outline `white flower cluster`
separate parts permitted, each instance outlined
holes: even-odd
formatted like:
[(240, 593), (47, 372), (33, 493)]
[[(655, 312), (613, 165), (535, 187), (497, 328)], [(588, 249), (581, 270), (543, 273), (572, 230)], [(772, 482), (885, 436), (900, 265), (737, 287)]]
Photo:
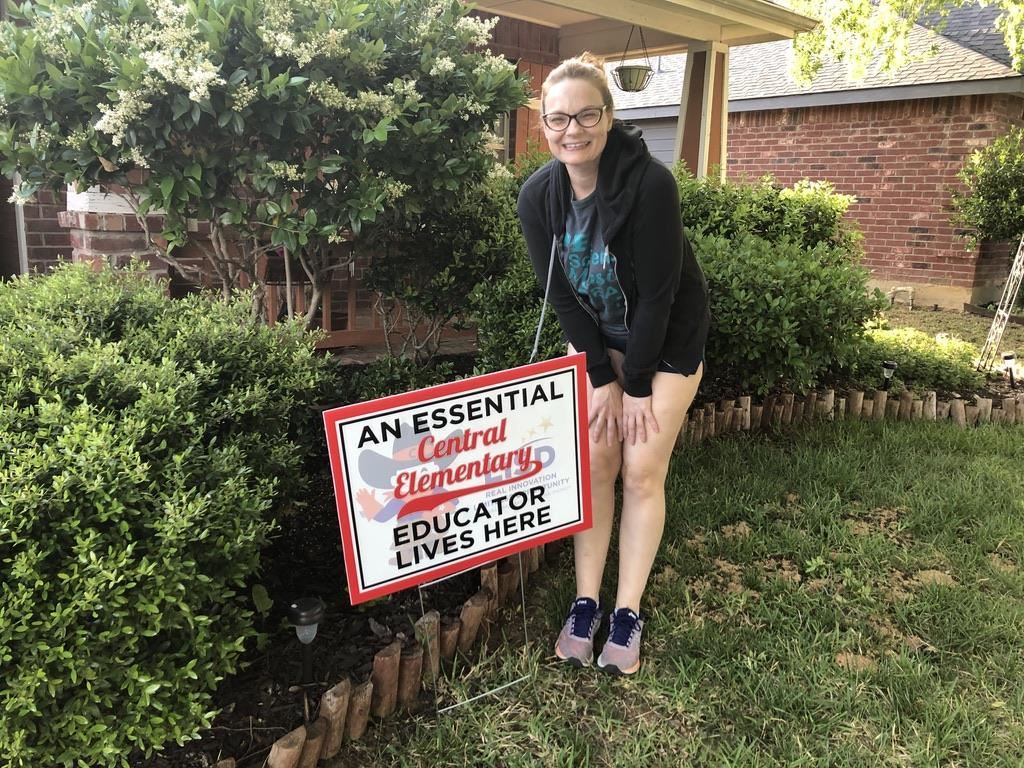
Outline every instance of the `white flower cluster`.
[(451, 58), (443, 54), (434, 61), (428, 75), (436, 77), (446, 75), (454, 71), (456, 67), (455, 63)]
[(29, 131), (23, 133), (18, 137), (20, 143), (29, 145), (38, 150), (46, 150), (55, 139), (55, 135), (42, 127), (39, 123), (35, 123)]
[(480, 115), (486, 112), (487, 107), (470, 97), (466, 97), (462, 102), (459, 113), (463, 120), (468, 121), (475, 115)]
[(24, 206), (26, 204), (35, 202), (35, 198), (33, 193), (29, 193), (24, 186), (18, 186), (14, 190), (6, 202), (20, 206)]
[[(212, 61), (210, 45), (200, 36), (197, 25), (189, 23), (187, 5), (170, 0), (149, 0), (154, 20), (146, 23), (135, 21), (122, 26), (111, 25), (107, 30), (111, 49), (132, 48), (143, 51), (141, 57), (148, 67), (139, 86), (134, 89), (140, 99), (148, 101), (166, 93), (166, 85), (171, 84), (186, 89), (192, 102), (209, 98), (209, 88), (215, 84), (223, 84), (224, 80), (219, 75), (219, 67)], [(104, 63), (114, 72), (122, 66), (108, 55), (103, 55)], [(139, 117), (143, 113), (133, 113), (133, 117)]]
[(89, 138), (89, 132), (84, 128), (76, 128), (69, 133), (65, 140), (66, 146), (76, 151), (81, 151), (88, 146)]
[(259, 26), (258, 30), (264, 41), (273, 51), (275, 56), (282, 57), (294, 49), (296, 42), (293, 35), (289, 31), (293, 24), (293, 15), (288, 0), (267, 0), (264, 7), (265, 13), (264, 23)]
[(139, 146), (132, 146), (127, 150), (129, 151), (122, 156), (126, 156), (136, 167), (143, 168), (150, 168), (148, 160)]
[(442, 15), (449, 4), (449, 0), (435, 0), (423, 9), (422, 20), (414, 26), (411, 36), (412, 43), (421, 43), (427, 40), (432, 33), (436, 31), (436, 20)]
[(392, 204), (396, 202), (400, 199), (411, 189), (410, 185), (399, 181), (387, 175), (383, 171), (378, 171), (377, 176), (382, 182), (382, 190), (385, 203)]
[(7, 103), (1, 94), (0, 97), (0, 118), (6, 117), (8, 110)]
[(385, 86), (387, 92), (394, 96), (397, 99), (406, 99), (406, 107), (410, 106), (410, 102), (415, 103), (421, 101), (421, 95), (417, 89), (417, 81), (409, 79), (400, 79), (396, 78), (390, 83)]
[(401, 110), (392, 93), (383, 93), (372, 91), (360, 91), (356, 97), (350, 97), (332, 83), (325, 81), (309, 83), (309, 93), (328, 108), (357, 112), (367, 112), (376, 113), (384, 117), (396, 117), (400, 114)]
[(140, 91), (130, 91), (118, 89), (117, 94), (117, 101), (111, 105), (99, 104), (98, 106), (103, 115), (95, 126), (95, 130), (111, 135), (114, 146), (120, 146), (123, 141), (129, 124), (142, 116), (150, 109), (151, 103), (146, 100), (146, 95)]
[(297, 165), (287, 163), (283, 161), (270, 161), (266, 164), (273, 176), (286, 181), (300, 181), (304, 178), (302, 173)]
[(490, 42), (493, 31), (500, 18), (496, 16), (485, 19), (469, 16), (463, 16), (455, 24), (456, 33), (461, 37), (468, 38), (468, 42), (472, 45), (485, 48)]
[(92, 13), (94, 9), (94, 2), (90, 1), (74, 6), (55, 7), (48, 15), (38, 15), (33, 26), (35, 34), (40, 46), (46, 55), (58, 61), (67, 61), (69, 56), (68, 48), (64, 43), (66, 37), (74, 31), (78, 17), (84, 17)]
[(244, 82), (239, 84), (231, 94), (232, 104), (232, 109), (237, 112), (241, 112), (255, 100), (259, 93), (259, 87)]
[(487, 174), (487, 179), (500, 180), (505, 180), (513, 178), (513, 175), (506, 164), (497, 162), (492, 165)]
[(486, 52), (483, 56), (479, 63), (473, 68), (474, 75), (479, 76), (491, 74), (496, 75), (504, 74), (508, 72), (514, 71), (514, 65), (503, 57)]
[[(291, 31), (294, 25), (294, 17), (290, 3), (286, 0), (267, 0), (265, 7), (266, 13), (264, 23), (259, 26), (258, 30), (265, 43), (273, 50), (275, 56), (294, 58), (299, 66), (305, 66), (315, 59), (339, 60), (348, 56), (352, 51), (347, 42), (351, 31), (345, 28), (333, 28), (323, 32), (312, 32), (303, 40), (297, 39), (295, 34)], [(334, 4), (329, 2), (313, 3), (315, 9), (324, 12)]]
[(196, 102), (209, 98), (209, 89), (211, 85), (225, 83), (219, 75), (219, 69), (213, 62), (197, 54), (190, 56), (181, 51), (153, 50), (141, 55), (149, 67), (157, 72), (169, 83), (179, 86), (188, 90), (189, 99)]

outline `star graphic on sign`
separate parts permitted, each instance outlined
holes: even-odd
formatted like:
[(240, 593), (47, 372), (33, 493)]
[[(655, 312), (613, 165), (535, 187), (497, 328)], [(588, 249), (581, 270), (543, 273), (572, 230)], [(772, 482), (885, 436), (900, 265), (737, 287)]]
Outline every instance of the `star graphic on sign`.
[(552, 429), (553, 425), (552, 421), (548, 418), (546, 416), (541, 422), (538, 428), (545, 431), (549, 431)]

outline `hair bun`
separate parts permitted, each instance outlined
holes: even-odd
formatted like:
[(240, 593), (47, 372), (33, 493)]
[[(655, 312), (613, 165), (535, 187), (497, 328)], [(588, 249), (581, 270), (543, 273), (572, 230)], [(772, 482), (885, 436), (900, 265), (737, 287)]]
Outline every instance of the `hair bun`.
[(605, 59), (589, 51), (585, 51), (576, 57), (579, 62), (590, 65), (604, 72)]

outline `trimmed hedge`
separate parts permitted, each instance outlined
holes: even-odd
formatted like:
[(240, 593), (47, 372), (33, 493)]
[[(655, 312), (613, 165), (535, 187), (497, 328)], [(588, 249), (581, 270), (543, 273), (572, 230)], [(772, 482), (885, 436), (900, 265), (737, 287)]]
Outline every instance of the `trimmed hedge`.
[(235, 671), (245, 644), (255, 637), (246, 582), (259, 566), (260, 550), (274, 527), (269, 512), (300, 490), (304, 430), (328, 378), (329, 364), (314, 353), (312, 339), (296, 326), (263, 327), (250, 321), (248, 300), (227, 304), (201, 295), (174, 302), (140, 271), (93, 273), (81, 266), (63, 266), (47, 277), (22, 278), (0, 286), (0, 610), (0, 763), (13, 766), (125, 764), (132, 748), (145, 752), (192, 737), (213, 718), (211, 694), (220, 679)]
[(883, 307), (881, 295), (867, 293), (867, 272), (855, 264), (839, 248), (822, 242), (809, 249), (787, 239), (775, 242), (747, 233), (730, 238), (693, 231), (690, 237), (706, 276), (711, 297), (712, 327), (707, 346), (708, 365), (713, 374), (746, 392), (765, 393), (781, 387), (803, 392), (812, 387), (832, 368), (852, 364), (863, 342), (864, 324)]

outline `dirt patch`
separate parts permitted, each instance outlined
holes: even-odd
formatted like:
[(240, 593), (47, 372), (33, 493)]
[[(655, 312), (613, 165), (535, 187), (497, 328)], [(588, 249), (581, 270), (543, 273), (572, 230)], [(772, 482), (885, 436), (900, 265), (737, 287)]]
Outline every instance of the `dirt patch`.
[(1015, 573), (1019, 570), (1017, 564), (1011, 559), (997, 552), (993, 552), (988, 555), (988, 561), (992, 568), (1000, 573), (1009, 574)]
[(904, 519), (908, 511), (905, 507), (877, 507), (866, 510), (862, 510), (845, 518), (843, 522), (853, 535), (860, 537), (866, 537), (877, 533), (894, 542), (906, 543), (912, 538), (906, 531), (906, 525)]
[(838, 666), (848, 671), (857, 673), (866, 672), (874, 672), (878, 670), (878, 665), (876, 661), (870, 657), (864, 655), (845, 652), (836, 655), (835, 661)]
[(931, 569), (918, 571), (913, 578), (918, 585), (927, 586), (935, 585), (942, 586), (955, 586), (957, 583), (951, 575), (943, 571)]
[(692, 549), (699, 553), (704, 553), (706, 550), (706, 543), (707, 537), (705, 533), (701, 532), (698, 532), (686, 540), (687, 545)]
[(722, 527), (721, 532), (726, 538), (731, 540), (748, 538), (751, 534), (752, 530), (749, 525), (745, 521), (732, 525), (726, 525)]
[(784, 558), (778, 559), (767, 559), (759, 561), (758, 565), (764, 572), (766, 577), (781, 580), (791, 584), (799, 584), (802, 580), (802, 576), (798, 567), (795, 563), (788, 559)]

